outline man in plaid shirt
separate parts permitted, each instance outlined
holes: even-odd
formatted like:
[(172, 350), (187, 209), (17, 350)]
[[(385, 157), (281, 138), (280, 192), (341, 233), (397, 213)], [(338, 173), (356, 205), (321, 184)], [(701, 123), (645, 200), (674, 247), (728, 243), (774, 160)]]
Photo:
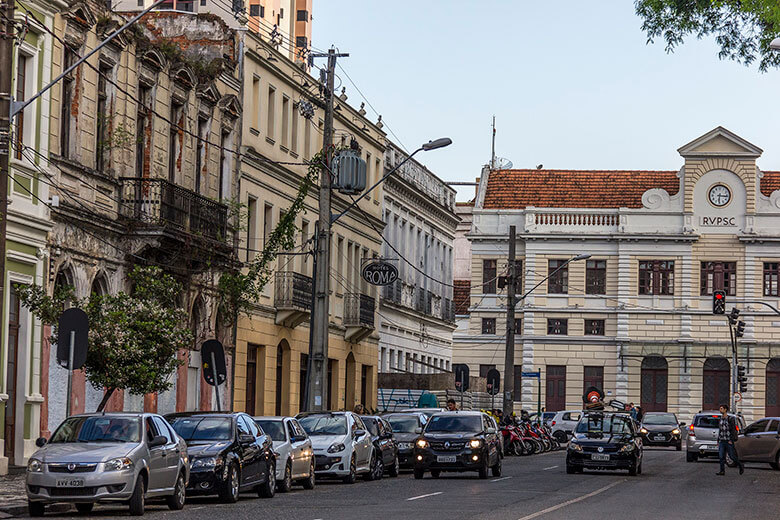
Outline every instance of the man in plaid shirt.
[(741, 476), (744, 472), (744, 465), (739, 461), (734, 444), (737, 440), (738, 435), (735, 418), (728, 416), (728, 405), (724, 404), (719, 407), (721, 414), (719, 421), (718, 441), (719, 453), (720, 470), (716, 475), (725, 475), (726, 454), (728, 453), (732, 459), (739, 467), (739, 473)]

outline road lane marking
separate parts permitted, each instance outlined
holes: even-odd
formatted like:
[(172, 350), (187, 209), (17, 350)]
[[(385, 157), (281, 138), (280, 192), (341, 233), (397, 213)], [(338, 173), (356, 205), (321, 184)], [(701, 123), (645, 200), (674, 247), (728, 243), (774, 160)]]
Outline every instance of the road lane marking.
[(510, 476), (505, 476), (507, 477), (503, 477), (491, 480), (491, 482), (497, 482), (513, 478)]
[(426, 494), (409, 498), (405, 499), (408, 501), (412, 501), (428, 497), (440, 495), (444, 492), (433, 492), (435, 493)]
[(549, 470), (554, 469), (560, 467), (556, 465), (554, 466), (552, 466), (544, 468), (543, 470)]
[(625, 480), (621, 480), (612, 483), (587, 494), (581, 496), (561, 503), (523, 517), (518, 520), (529, 520), (533, 519), (575, 503), (582, 501), (597, 495), (614, 487), (621, 483), (625, 482)]

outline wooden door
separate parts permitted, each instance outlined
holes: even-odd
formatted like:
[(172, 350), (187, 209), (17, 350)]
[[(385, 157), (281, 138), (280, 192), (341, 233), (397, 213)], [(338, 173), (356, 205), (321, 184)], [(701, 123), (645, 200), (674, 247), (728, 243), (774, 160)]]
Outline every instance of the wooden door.
[(9, 460), (9, 465), (15, 464), (14, 460), (16, 411), (17, 391), (17, 378), (20, 307), (20, 303), (13, 285), (11, 285), (9, 296), (8, 331), (7, 351), (6, 390), (8, 397), (5, 405), (4, 454)]
[(546, 368), (546, 411), (559, 411), (566, 409), (566, 366), (548, 365)]
[(766, 385), (765, 408), (765, 416), (770, 417), (776, 417), (780, 416), (780, 359), (776, 358), (769, 361), (766, 371)]

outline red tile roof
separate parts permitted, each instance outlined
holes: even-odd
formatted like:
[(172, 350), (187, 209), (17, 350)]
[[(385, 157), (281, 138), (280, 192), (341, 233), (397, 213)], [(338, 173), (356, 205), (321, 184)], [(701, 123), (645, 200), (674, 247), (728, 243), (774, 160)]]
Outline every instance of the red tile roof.
[(454, 295), (455, 313), (459, 315), (469, 314), (468, 310), (470, 305), (470, 280), (454, 280)]
[(780, 190), (780, 171), (762, 171), (763, 176), (760, 180), (761, 193), (766, 196), (770, 196), (773, 191)]
[(484, 209), (522, 209), (528, 206), (542, 207), (579, 208), (617, 208), (621, 207), (642, 208), (642, 194), (647, 190), (653, 188), (663, 188), (671, 195), (675, 195), (679, 190), (679, 180), (676, 171), (570, 170), (543, 170), (531, 169), (525, 170), (514, 169), (490, 171), (484, 199)]

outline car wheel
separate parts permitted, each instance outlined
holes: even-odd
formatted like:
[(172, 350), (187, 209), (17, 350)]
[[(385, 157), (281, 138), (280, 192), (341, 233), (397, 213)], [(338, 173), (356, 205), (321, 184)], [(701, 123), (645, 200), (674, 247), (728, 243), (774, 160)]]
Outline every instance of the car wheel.
[(441, 471), (439, 470), (431, 470), (431, 474), (432, 478), (437, 479), (440, 477), (441, 473)]
[(398, 476), (400, 472), (400, 465), (399, 460), (397, 455), (396, 455), (393, 462), (392, 466), (389, 468), (388, 473), (390, 477), (398, 477)]
[(425, 472), (424, 470), (415, 468), (413, 471), (414, 477), (414, 479), (423, 479)]
[(502, 463), (500, 459), (501, 458), (499, 458), (494, 466), (492, 466), (491, 470), (493, 478), (494, 477), (500, 477), (502, 472)]
[(565, 432), (561, 430), (557, 430), (553, 435), (557, 441), (561, 444), (565, 444), (568, 440), (567, 436)]
[(94, 507), (94, 503), (76, 503), (75, 505), (78, 512), (82, 514), (86, 514), (90, 513), (93, 509)]
[(315, 464), (313, 459), (310, 465), (309, 477), (303, 480), (302, 483), (303, 488), (307, 490), (312, 490), (315, 486)]
[(184, 507), (186, 499), (186, 485), (183, 473), (179, 473), (174, 490), (174, 493), (165, 499), (170, 510), (180, 510)]
[(29, 516), (34, 517), (40, 517), (44, 516), (45, 512), (45, 503), (39, 502), (28, 501), (28, 508)]
[(134, 489), (129, 502), (129, 508), (131, 516), (140, 516), (144, 514), (145, 506), (145, 479), (143, 475), (139, 475), (136, 481)]
[(686, 455), (686, 461), (690, 463), (692, 462), (696, 462), (698, 459), (698, 455), (687, 450)]
[(277, 485), (276, 476), (276, 467), (275, 462), (271, 461), (268, 466), (268, 473), (267, 478), (265, 483), (261, 484), (258, 488), (258, 495), (262, 498), (273, 498), (276, 490)]
[(219, 496), (222, 501), (226, 503), (234, 503), (238, 501), (239, 495), (239, 482), (240, 484), (238, 469), (235, 464), (230, 463), (227, 480), (223, 483), (219, 491)]
[(383, 477), (384, 471), (384, 466), (381, 454), (377, 455), (376, 452), (372, 457), (372, 461), (370, 465), (370, 471), (365, 475), (364, 480), (369, 481), (379, 480)]
[(343, 478), (343, 482), (349, 484), (354, 484), (356, 481), (356, 469), (355, 456), (353, 455), (350, 462), (349, 474)]
[(569, 474), (575, 474), (576, 472), (576, 467), (570, 464), (567, 464), (566, 467), (566, 473)]
[(630, 476), (636, 476), (637, 474), (637, 466), (638, 466), (636, 462), (635, 462), (629, 467), (628, 471)]
[(482, 466), (478, 471), (479, 477), (481, 479), (487, 479), (488, 477), (489, 468), (488, 463), (489, 465), (488, 459), (486, 456), (484, 462)]
[(283, 480), (277, 483), (279, 491), (283, 493), (289, 492), (292, 487), (292, 480), (291, 465), (289, 460), (285, 466), (285, 471)]

